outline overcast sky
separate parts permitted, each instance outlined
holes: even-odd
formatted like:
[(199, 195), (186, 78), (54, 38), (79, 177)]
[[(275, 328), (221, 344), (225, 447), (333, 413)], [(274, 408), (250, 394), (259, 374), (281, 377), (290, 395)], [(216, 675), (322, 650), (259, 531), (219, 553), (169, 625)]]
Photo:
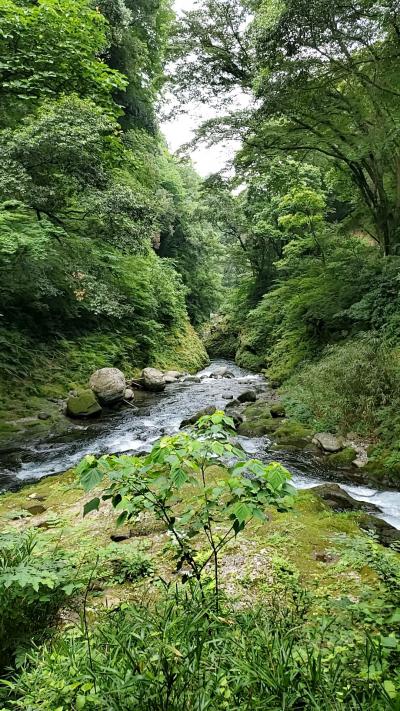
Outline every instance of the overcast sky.
[[(193, 104), (189, 109), (188, 114), (180, 115), (175, 119), (161, 124), (161, 128), (167, 139), (170, 149), (174, 152), (184, 144), (188, 142), (193, 138), (195, 129), (206, 119), (215, 116), (215, 112), (211, 110), (207, 110), (205, 106)], [(235, 152), (239, 147), (238, 143), (231, 142), (227, 145), (215, 146), (211, 148), (202, 147), (191, 153), (191, 157), (197, 170), (203, 177), (222, 169), (233, 156)], [(194, 7), (196, 3), (195, 0), (175, 0), (174, 7), (176, 11), (188, 10)]]

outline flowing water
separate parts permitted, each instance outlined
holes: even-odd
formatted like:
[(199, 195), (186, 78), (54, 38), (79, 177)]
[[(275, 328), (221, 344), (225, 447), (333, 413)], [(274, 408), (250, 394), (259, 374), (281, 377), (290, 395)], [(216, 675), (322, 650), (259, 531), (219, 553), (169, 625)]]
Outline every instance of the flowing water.
[[(106, 414), (100, 419), (89, 422), (71, 423), (70, 428), (61, 434), (49, 435), (44, 441), (28, 440), (13, 451), (0, 453), (0, 490), (6, 490), (48, 475), (62, 472), (72, 467), (88, 453), (99, 455), (108, 453), (139, 452), (149, 451), (153, 443), (162, 435), (177, 432), (183, 419), (210, 405), (223, 409), (231, 399), (250, 388), (261, 394), (268, 389), (266, 381), (260, 376), (251, 374), (228, 361), (219, 360), (214, 362), (199, 374), (202, 378), (201, 382), (181, 382), (167, 386), (164, 393), (140, 393), (136, 399), (137, 412), (129, 408)], [(249, 454), (265, 461), (278, 460), (291, 471), (296, 487), (305, 489), (332, 479), (338, 482), (338, 474), (328, 471), (321, 460), (310, 453), (299, 450), (293, 451), (282, 449), (274, 451), (268, 438), (251, 439), (240, 438), (240, 443)], [(367, 487), (342, 483), (343, 488), (358, 500), (371, 502), (382, 510), (381, 518), (400, 529), (400, 491), (380, 491)], [(226, 365), (234, 377), (218, 379), (208, 377), (215, 369)]]

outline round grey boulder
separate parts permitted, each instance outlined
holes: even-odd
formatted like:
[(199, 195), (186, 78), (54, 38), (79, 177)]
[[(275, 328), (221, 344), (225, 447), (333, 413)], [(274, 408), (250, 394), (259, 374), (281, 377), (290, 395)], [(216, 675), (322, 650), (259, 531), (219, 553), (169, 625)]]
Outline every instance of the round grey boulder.
[(105, 404), (112, 404), (121, 400), (124, 398), (126, 387), (126, 380), (124, 374), (118, 368), (104, 368), (96, 371), (90, 378), (90, 387), (100, 401)]
[(166, 386), (166, 384), (163, 373), (159, 370), (151, 367), (143, 369), (142, 376), (144, 383), (145, 389), (151, 391), (156, 392), (160, 392), (164, 390)]

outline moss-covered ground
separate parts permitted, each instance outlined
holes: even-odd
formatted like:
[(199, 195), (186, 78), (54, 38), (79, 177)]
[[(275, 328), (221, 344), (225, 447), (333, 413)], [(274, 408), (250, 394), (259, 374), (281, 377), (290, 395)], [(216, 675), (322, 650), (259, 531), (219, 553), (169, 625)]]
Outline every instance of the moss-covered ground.
[[(361, 595), (365, 587), (379, 589), (380, 583), (377, 574), (366, 565), (356, 570), (346, 560), (346, 553), (355, 541), (365, 536), (357, 525), (358, 514), (340, 514), (331, 512), (321, 501), (310, 493), (302, 492), (296, 497), (293, 509), (284, 513), (270, 512), (268, 523), (251, 523), (242, 534), (225, 549), (221, 562), (221, 575), (226, 592), (241, 604), (268, 597), (271, 589), (282, 574), (296, 576), (302, 586), (315, 592), (318, 600), (348, 596), (354, 599)], [(127, 546), (143, 551), (151, 558), (155, 572), (155, 581), (159, 578), (174, 580), (173, 550), (168, 532), (156, 521), (148, 517), (128, 529), (116, 529), (114, 512), (107, 504), (83, 519), (83, 506), (94, 494), (84, 495), (72, 470), (62, 475), (44, 479), (17, 492), (6, 493), (0, 497), (0, 526), (3, 531), (11, 527), (20, 530), (32, 527), (38, 529), (47, 541), (63, 548), (81, 552), (83, 558), (95, 561), (98, 551), (109, 545), (114, 534), (124, 534), (128, 537), (118, 544), (122, 550)], [(95, 604), (112, 604), (139, 594), (141, 586), (149, 587), (147, 580), (138, 585), (95, 591)], [(38, 502), (47, 510), (31, 516), (27, 509)], [(215, 475), (219, 477), (225, 473), (219, 467)]]

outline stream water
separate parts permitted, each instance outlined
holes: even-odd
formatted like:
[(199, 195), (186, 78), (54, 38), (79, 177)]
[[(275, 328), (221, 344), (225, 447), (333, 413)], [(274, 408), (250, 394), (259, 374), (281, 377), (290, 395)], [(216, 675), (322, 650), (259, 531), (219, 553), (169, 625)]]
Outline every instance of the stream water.
[[(201, 382), (181, 382), (167, 386), (164, 393), (142, 393), (136, 398), (137, 412), (129, 408), (108, 413), (100, 419), (89, 422), (73, 423), (61, 434), (48, 435), (45, 440), (27, 440), (24, 444), (0, 454), (0, 491), (13, 488), (50, 474), (59, 473), (73, 467), (86, 453), (97, 454), (147, 451), (160, 436), (178, 431), (181, 421), (207, 406), (214, 405), (219, 408), (225, 408), (230, 398), (235, 398), (250, 387), (261, 393), (267, 390), (267, 382), (260, 376), (251, 374), (228, 361), (219, 360), (214, 362), (199, 374), (202, 378)], [(331, 480), (339, 481), (337, 472), (328, 471), (321, 460), (310, 453), (299, 450), (274, 450), (269, 439), (265, 437), (257, 439), (240, 438), (241, 445), (249, 454), (265, 461), (275, 460), (280, 462), (290, 470), (297, 488), (309, 488), (320, 483)], [(382, 510), (380, 517), (400, 529), (400, 491), (380, 491), (367, 487), (342, 483), (343, 488), (356, 499), (373, 503)], [(216, 379), (209, 377), (214, 370), (222, 366), (228, 366), (233, 378)]]

